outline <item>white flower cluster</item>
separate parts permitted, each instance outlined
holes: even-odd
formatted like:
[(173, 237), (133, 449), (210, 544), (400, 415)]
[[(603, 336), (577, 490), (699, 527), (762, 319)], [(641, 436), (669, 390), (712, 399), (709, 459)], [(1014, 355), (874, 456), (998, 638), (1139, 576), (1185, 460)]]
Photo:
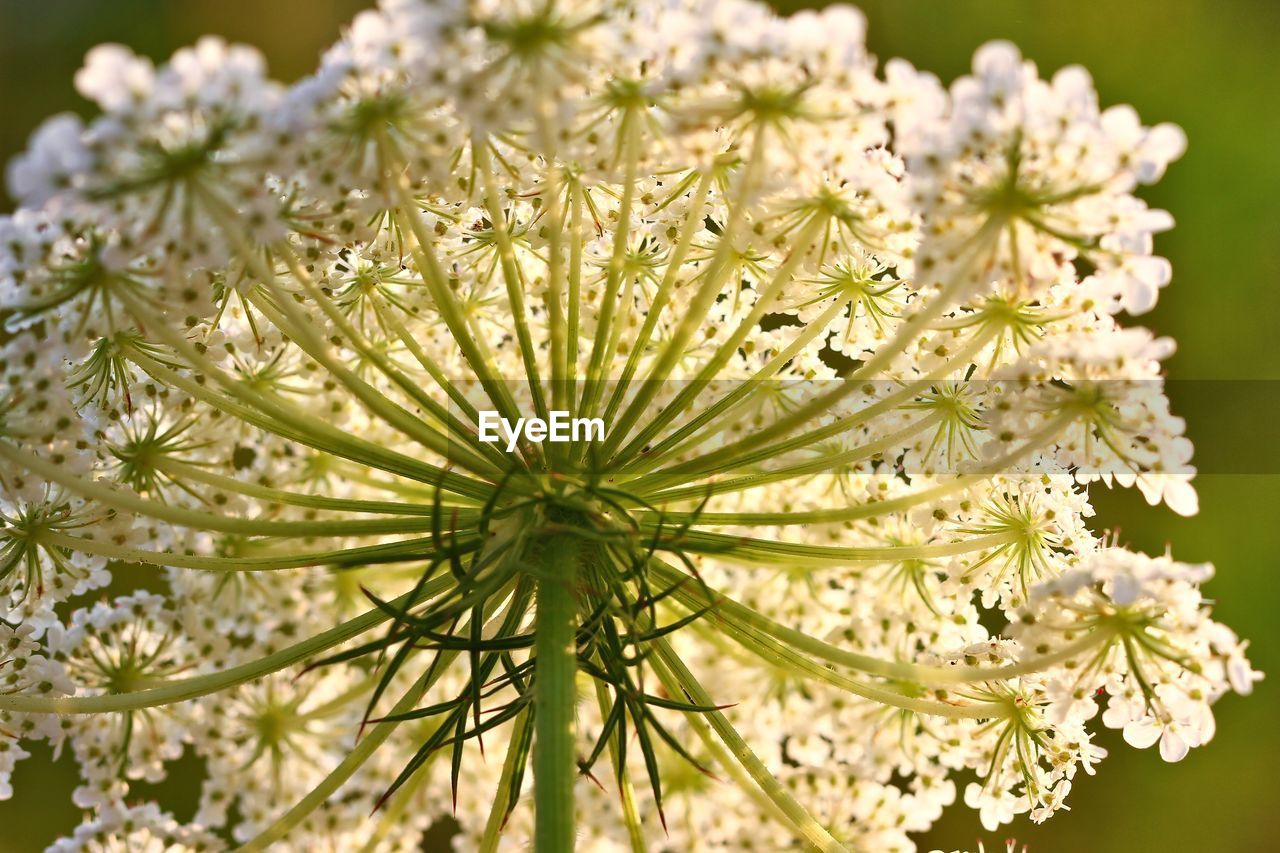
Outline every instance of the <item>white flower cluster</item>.
[[(1093, 743), (1095, 719), (1174, 762), (1213, 737), (1212, 703), (1258, 680), (1236, 635), (1211, 619), (1199, 589), (1212, 570), (1114, 548), (1090, 522), (1089, 483), (1129, 486), (1183, 514), (1196, 512), (1190, 445), (1165, 396), (1160, 365), (1173, 343), (1120, 320), (1151, 309), (1171, 274), (1152, 242), (1173, 220), (1133, 195), (1183, 152), (1178, 128), (1142, 125), (1130, 107), (1100, 109), (1088, 74), (1073, 66), (1046, 80), (1010, 44), (990, 43), (951, 87), (897, 59), (877, 73), (857, 10), (840, 6), (783, 19), (748, 0), (388, 0), (358, 16), (312, 77), (288, 87), (271, 82), (256, 51), (207, 38), (158, 67), (118, 45), (95, 48), (74, 82), (101, 115), (50, 119), (7, 173), (20, 206), (0, 230), (0, 798), (25, 742), (44, 740), (75, 755), (86, 823), (51, 850), (416, 849), (431, 826), (451, 814), (459, 850), (677, 849), (906, 851), (957, 797), (957, 778), (977, 772), (961, 799), (992, 829), (1022, 814), (1044, 821), (1106, 753)], [(479, 414), (602, 417), (603, 441), (502, 448), (477, 439)], [(205, 764), (196, 823), (183, 827), (153, 805), (127, 807), (136, 781), (158, 782), (186, 750)]]
[(58, 840), (48, 849), (54, 853), (113, 853), (117, 851), (136, 851), (176, 853), (197, 853), (220, 850), (222, 846), (216, 837), (197, 828), (181, 826), (170, 814), (162, 812), (154, 803), (131, 807), (114, 805), (106, 808), (79, 826), (71, 837)]

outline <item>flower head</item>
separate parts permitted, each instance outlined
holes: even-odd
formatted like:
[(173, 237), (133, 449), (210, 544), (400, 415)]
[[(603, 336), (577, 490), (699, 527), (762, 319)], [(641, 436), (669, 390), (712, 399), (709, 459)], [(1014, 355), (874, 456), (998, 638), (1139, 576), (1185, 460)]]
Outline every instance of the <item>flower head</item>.
[[(386, 0), (358, 17), (312, 76), (288, 88), (270, 82), (256, 52), (208, 38), (157, 66), (117, 45), (94, 49), (75, 83), (102, 115), (51, 119), (9, 169), (21, 210), (0, 220), (0, 302), (9, 332), (0, 362), (0, 781), (31, 739), (70, 745), (84, 778), (76, 800), (95, 814), (57, 849), (210, 845), (211, 828), (249, 847), (416, 849), (429, 823), (451, 811), (466, 849), (643, 846), (905, 850), (957, 797), (957, 775), (977, 772), (962, 798), (992, 828), (1020, 814), (1047, 820), (1104, 755), (1089, 727), (1095, 717), (1174, 761), (1213, 735), (1212, 702), (1257, 680), (1234, 633), (1210, 619), (1198, 591), (1209, 571), (1110, 547), (1091, 524), (1090, 485), (1132, 485), (1183, 514), (1195, 511), (1190, 445), (1164, 394), (1161, 367), (1173, 344), (1120, 318), (1149, 309), (1170, 275), (1152, 240), (1173, 221), (1135, 195), (1182, 152), (1181, 132), (1099, 104), (1087, 74), (1071, 67), (1046, 80), (1008, 44), (988, 44), (951, 89), (895, 60), (878, 76), (859, 12), (842, 6), (782, 19), (755, 2), (667, 0)], [(187, 747), (205, 760), (198, 825), (180, 827), (154, 807), (121, 807), (138, 780), (159, 781)], [(110, 577), (136, 591), (75, 608)]]

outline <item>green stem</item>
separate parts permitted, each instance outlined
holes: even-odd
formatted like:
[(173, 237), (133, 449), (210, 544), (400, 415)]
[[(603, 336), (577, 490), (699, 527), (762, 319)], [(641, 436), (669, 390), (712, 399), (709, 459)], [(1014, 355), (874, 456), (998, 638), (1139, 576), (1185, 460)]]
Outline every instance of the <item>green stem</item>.
[[(262, 290), (250, 293), (250, 302), (300, 349), (323, 367), (356, 398), (369, 413), (403, 435), (462, 468), (489, 479), (500, 479), (502, 471), (471, 453), (460, 443), (441, 433), (372, 386), (333, 358), (305, 327), (306, 320), (290, 303), (290, 297), (273, 284), (264, 284)], [(417, 402), (430, 410), (424, 401), (429, 397), (421, 396)], [(401, 376), (402, 388), (413, 383)], [(270, 296), (278, 305), (273, 305), (265, 296)]]
[(636, 395), (612, 424), (601, 451), (602, 458), (608, 458), (618, 450), (680, 360), (693, 336), (705, 322), (707, 314), (721, 290), (724, 278), (732, 269), (737, 231), (745, 217), (765, 162), (765, 132), (757, 127), (734, 202), (730, 204), (727, 218), (707, 275), (690, 301), (684, 314), (651, 366), (647, 379), (640, 387)]
[(988, 221), (972, 239), (969, 252), (958, 266), (953, 279), (918, 310), (903, 320), (891, 340), (877, 348), (863, 363), (832, 391), (819, 395), (772, 424), (716, 451), (720, 455), (732, 456), (763, 446), (801, 426), (834, 410), (839, 403), (860, 389), (866, 380), (879, 378), (886, 367), (903, 352), (911, 341), (963, 297), (969, 283), (968, 274), (999, 231), (999, 222)]
[(507, 225), (506, 212), (501, 206), (494, 182), (494, 173), (489, 160), (487, 141), (473, 140), (472, 149), (477, 167), (484, 176), (482, 184), (484, 203), (489, 215), (502, 275), (511, 309), (511, 315), (535, 411), (541, 417), (547, 417), (548, 410), (538, 373), (536, 348), (529, 328), (528, 315), (523, 296), (524, 283), (521, 278), (512, 238)]
[(479, 412), (453, 381), (448, 378), (439, 364), (429, 357), (419, 342), (393, 310), (380, 311), (381, 320), (395, 333), (397, 337), (419, 364), (447, 395), (472, 424), (479, 424)]
[[(83, 714), (138, 710), (192, 699), (230, 688), (291, 666), (360, 635), (390, 619), (386, 610), (375, 608), (333, 628), (262, 658), (221, 671), (173, 681), (138, 691), (83, 697), (57, 697), (16, 694), (0, 696), (0, 711), (28, 713)], [(389, 610), (399, 611), (413, 607), (417, 603), (440, 594), (457, 582), (451, 575), (431, 580), (415, 594), (405, 594), (389, 603)]]
[(705, 553), (727, 562), (746, 563), (756, 566), (782, 564), (792, 566), (838, 566), (856, 562), (893, 562), (934, 559), (985, 550), (1017, 542), (1024, 534), (1017, 530), (981, 535), (959, 540), (916, 545), (851, 547), (847, 546), (829, 546), (776, 541), (693, 530), (685, 532), (670, 542), (660, 542), (659, 547), (676, 547), (688, 553)]
[[(713, 710), (704, 713), (686, 715), (691, 719), (703, 717), (732, 755), (736, 763), (740, 764), (759, 789), (788, 821), (800, 832), (807, 842), (825, 853), (831, 851), (845, 851), (844, 847), (817, 821), (804, 808), (770, 772), (720, 710)], [(652, 660), (655, 673), (674, 697), (686, 696), (690, 702), (710, 707), (715, 703), (665, 641), (659, 640), (654, 644), (657, 654)]]
[(614, 327), (614, 318), (618, 305), (618, 292), (626, 271), (626, 259), (633, 220), (640, 138), (637, 125), (638, 119), (630, 109), (621, 118), (626, 138), (626, 147), (623, 190), (619, 205), (619, 221), (613, 237), (613, 245), (602, 298), (599, 307), (600, 315), (592, 346), (587, 373), (587, 379), (579, 411), (586, 416), (594, 416), (601, 395), (607, 367), (614, 359), (609, 333)]
[(1001, 680), (1044, 671), (1052, 666), (1075, 659), (1079, 654), (1109, 639), (1106, 629), (1089, 632), (1053, 651), (1010, 664), (992, 667), (962, 666), (931, 666), (878, 658), (845, 649), (776, 622), (715, 590), (690, 583), (688, 575), (663, 562), (651, 561), (651, 570), (664, 584), (675, 587), (674, 599), (693, 613), (711, 607), (708, 617), (736, 641), (745, 633), (764, 635), (825, 662), (892, 679), (925, 684), (957, 684)]
[[(446, 437), (365, 382), (334, 357), (327, 342), (317, 332), (311, 316), (300, 309), (289, 294), (280, 291), (276, 272), (259, 248), (249, 243), (239, 230), (236, 212), (215, 196), (206, 193), (208, 205), (249, 271), (257, 277), (262, 290), (250, 292), (246, 298), (297, 346), (313, 358), (362, 403), (368, 412), (407, 437), (438, 453), (458, 465), (481, 475), (497, 478), (503, 469), (488, 470), (485, 463), (455, 445)], [(362, 353), (389, 379), (403, 389), (418, 393), (417, 402), (430, 412), (436, 404), (371, 347), (311, 280), (297, 257), (285, 243), (279, 243), (274, 249), (286, 262), (296, 280), (353, 346)], [(262, 298), (262, 293), (269, 294), (276, 304), (272, 305)], [(441, 417), (448, 421), (448, 413), (440, 410)]]
[[(435, 537), (419, 538), (316, 552), (286, 551), (254, 557), (228, 557), (174, 553), (121, 546), (109, 541), (70, 536), (43, 530), (39, 541), (43, 544), (133, 564), (171, 567), (206, 571), (241, 572), (286, 570), (317, 566), (361, 566), (397, 562), (419, 561), (436, 555), (438, 547)], [(478, 541), (471, 537), (454, 543), (460, 550), (479, 547)]]
[(705, 483), (664, 491), (654, 489), (664, 487), (667, 481), (659, 480), (655, 483), (629, 483), (628, 487), (644, 497), (648, 503), (659, 504), (706, 498), (714, 495), (755, 488), (772, 483), (794, 479), (799, 477), (838, 472), (841, 468), (857, 461), (874, 457), (888, 450), (897, 448), (914, 435), (939, 423), (945, 415), (940, 412), (913, 421), (905, 427), (874, 441), (834, 454), (816, 454), (809, 460), (780, 468), (723, 480), (709, 480)]
[[(612, 423), (619, 407), (624, 401), (639, 364), (646, 352), (654, 331), (671, 297), (679, 272), (683, 267), (694, 237), (703, 226), (707, 198), (714, 176), (714, 169), (708, 168), (700, 176), (678, 240), (672, 253), (668, 260), (665, 274), (646, 313), (644, 322), (634, 341), (620, 377), (614, 387), (604, 415), (605, 423)], [(684, 181), (678, 185), (683, 188)]]
[(662, 407), (628, 444), (619, 451), (614, 460), (614, 464), (619, 464), (635, 455), (693, 403), (707, 383), (713, 380), (757, 327), (758, 323), (773, 306), (778, 296), (791, 281), (802, 264), (808, 257), (815, 240), (828, 223), (824, 215), (815, 215), (800, 231), (782, 263), (751, 309), (726, 340), (722, 342), (692, 380), (685, 383), (672, 402)]
[[(446, 663), (431, 668), (412, 686), (392, 709), (389, 715), (392, 719), (382, 721), (363, 737), (329, 775), (287, 812), (252, 840), (237, 849), (236, 853), (252, 853), (268, 849), (319, 807), (371, 757), (374, 752), (394, 731), (402, 722), (397, 716), (412, 710), (431, 685), (448, 668)], [(457, 652), (442, 653), (442, 657), (451, 660)]]
[[(428, 394), (418, 382), (408, 377), (394, 365), (390, 359), (367, 341), (347, 320), (342, 312), (313, 280), (292, 248), (286, 243), (280, 243), (277, 250), (286, 261), (295, 278), (311, 298), (349, 341), (395, 385), (447, 429), (450, 444), (460, 441), (482, 456), (492, 450), (492, 455), (486, 460), (499, 475), (508, 467), (507, 460), (490, 445), (479, 442), (474, 431)], [(390, 404), (376, 389), (359, 379), (341, 364), (336, 364), (342, 373), (337, 377), (345, 383), (360, 382), (363, 388)], [(277, 298), (287, 299), (289, 295), (279, 293), (272, 282), (267, 286)], [(452, 446), (446, 457), (451, 459), (459, 450)], [(422, 423), (411, 416), (409, 424)], [(292, 309), (287, 303), (282, 303), (283, 308)], [(301, 340), (294, 340), (301, 346)]]
[(407, 814), (415, 805), (422, 806), (418, 796), (424, 786), (430, 783), (432, 776), (425, 765), (391, 797), (391, 806), (384, 808), (376, 827), (360, 849), (359, 853), (376, 853), (387, 848), (382, 843), (393, 830), (403, 825)]
[(1036, 450), (1052, 442), (1079, 417), (1075, 412), (1066, 412), (1029, 437), (1026, 442), (1002, 456), (985, 464), (979, 472), (960, 476), (927, 489), (893, 498), (845, 507), (784, 513), (768, 512), (733, 512), (717, 513), (671, 512), (655, 513), (636, 510), (637, 517), (670, 525), (691, 524), (706, 525), (806, 525), (853, 521), (901, 512), (930, 503), (938, 498), (979, 485)]
[(433, 527), (432, 519), (405, 517), (386, 519), (335, 520), (331, 521), (245, 519), (181, 507), (146, 498), (126, 489), (114, 487), (107, 482), (79, 477), (64, 467), (0, 440), (0, 458), (60, 485), (79, 495), (116, 509), (137, 514), (187, 528), (253, 536), (347, 536), (430, 531)]
[[(937, 700), (911, 695), (898, 689), (857, 680), (829, 666), (817, 663), (789, 646), (762, 633), (743, 630), (733, 633), (731, 639), (749, 653), (768, 665), (795, 676), (825, 683), (845, 692), (881, 705), (925, 715), (953, 719), (991, 720), (1005, 717), (1009, 710), (1007, 705), (990, 702), (972, 702), (970, 697), (960, 694), (949, 700), (945, 692), (938, 694), (944, 698)], [(714, 642), (719, 636), (708, 637)]]
[(585, 191), (576, 180), (569, 188), (569, 201), (571, 205), (570, 226), (571, 237), (568, 275), (568, 305), (566, 354), (567, 372), (565, 379), (565, 402), (570, 410), (576, 415), (580, 409), (577, 398), (579, 369), (579, 333), (581, 322), (581, 304), (583, 261), (585, 248), (583, 214)]
[(347, 434), (275, 396), (257, 392), (247, 383), (235, 378), (203, 356), (189, 341), (169, 327), (168, 323), (140, 300), (121, 298), (132, 316), (190, 362), (192, 368), (212, 379), (225, 390), (231, 399), (223, 399), (199, 383), (152, 359), (134, 347), (126, 355), (154, 377), (251, 424), (324, 452), (471, 497), (486, 500), (491, 494), (488, 485), (415, 459)]
[[(727, 395), (699, 412), (653, 447), (651, 451), (624, 466), (624, 470), (634, 470), (644, 473), (664, 458), (680, 457), (684, 451), (704, 442), (728, 428), (735, 420), (732, 416), (739, 406), (754, 397), (776, 374), (819, 336), (826, 333), (830, 324), (841, 311), (850, 305), (849, 299), (840, 299), (832, 302), (823, 314), (805, 326), (788, 344), (747, 380), (740, 383)], [(719, 416), (720, 420), (701, 435), (696, 435), (703, 427), (715, 421)]]
[(521, 741), (529, 723), (529, 714), (527, 709), (516, 717), (500, 778), (493, 802), (478, 849), (479, 853), (495, 853), (503, 827), (509, 814), (508, 808), (511, 798), (515, 773), (524, 756)]
[[(608, 741), (608, 751), (618, 786), (624, 820), (627, 827), (632, 853), (644, 853), (647, 849), (642, 823), (634, 796), (634, 790), (626, 767), (619, 753), (616, 741), (611, 737)], [(609, 710), (609, 699), (608, 690), (600, 679), (593, 679), (598, 704), (602, 718), (607, 717)]]
[[(783, 454), (842, 434), (883, 414), (894, 412), (904, 403), (912, 399), (955, 370), (967, 367), (971, 357), (979, 352), (989, 338), (990, 334), (978, 334), (943, 365), (933, 371), (933, 378), (916, 379), (876, 402), (824, 425), (775, 443), (755, 449), (745, 448), (742, 441), (723, 446), (703, 455), (677, 464), (642, 478), (647, 481), (656, 476), (672, 477), (678, 474), (680, 482), (692, 480), (696, 476), (744, 466), (775, 458)], [(841, 386), (862, 387), (865, 383), (850, 379), (836, 380)], [(655, 449), (649, 455), (655, 457), (672, 451)]]
[(566, 853), (575, 847), (574, 808), (574, 790), (577, 774), (575, 730), (576, 679), (576, 611), (575, 588), (580, 541), (571, 534), (550, 537), (542, 543), (536, 597), (534, 701), (535, 705), (535, 736), (533, 748), (536, 853)]
[(434, 496), (428, 496), (424, 504), (334, 497), (294, 492), (215, 473), (200, 466), (167, 458), (161, 458), (155, 461), (156, 466), (176, 479), (189, 480), (224, 491), (228, 491), (268, 502), (314, 509), (356, 513), (422, 516), (433, 516), (437, 511), (472, 510), (476, 508), (447, 504), (436, 506), (431, 501)]
[(544, 175), (543, 199), (544, 214), (548, 220), (547, 251), (547, 281), (545, 301), (550, 337), (550, 361), (553, 407), (564, 410), (570, 389), (567, 379), (572, 369), (568, 362), (568, 333), (563, 302), (562, 278), (566, 276), (562, 250), (564, 223), (564, 213), (561, 195), (563, 190), (564, 166), (556, 157), (558, 123), (554, 105), (558, 99), (547, 91), (546, 80), (539, 76), (536, 88), (538, 105), (535, 120), (540, 153), (548, 167)]
[(384, 133), (378, 137), (384, 167), (389, 175), (401, 175), (394, 181), (396, 194), (395, 222), (401, 227), (405, 226), (415, 240), (411, 250), (417, 270), (421, 276), (435, 306), (463, 355), (501, 416), (514, 421), (518, 416), (518, 408), (497, 368), (495, 360), (483, 337), (473, 334), (466, 315), (450, 288), (444, 266), (437, 254), (435, 238), (425, 222), (409, 184), (408, 176), (401, 173), (407, 160), (398, 150), (395, 142)]

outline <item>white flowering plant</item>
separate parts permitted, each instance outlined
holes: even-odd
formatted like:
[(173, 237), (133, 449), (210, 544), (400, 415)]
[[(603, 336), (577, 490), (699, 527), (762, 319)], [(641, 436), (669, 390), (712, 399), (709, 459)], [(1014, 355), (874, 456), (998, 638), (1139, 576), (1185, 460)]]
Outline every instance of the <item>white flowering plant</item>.
[[(271, 82), (256, 51), (207, 38), (158, 67), (117, 44), (94, 48), (74, 82), (101, 115), (49, 119), (6, 175), (19, 206), (0, 225), (0, 798), (26, 745), (40, 740), (75, 756), (86, 823), (51, 849), (417, 850), (430, 827), (453, 818), (458, 850), (908, 850), (958, 794), (990, 830), (1023, 814), (1043, 822), (1107, 753), (1092, 742), (1099, 723), (1175, 762), (1214, 735), (1213, 702), (1258, 680), (1235, 633), (1212, 619), (1200, 590), (1213, 568), (1128, 552), (1091, 526), (1090, 487), (1132, 487), (1181, 515), (1196, 512), (1190, 445), (1163, 392), (1161, 365), (1173, 343), (1120, 319), (1150, 310), (1172, 273), (1152, 242), (1173, 220), (1136, 197), (1185, 147), (1177, 127), (1143, 125), (1130, 107), (1100, 108), (1087, 72), (1071, 66), (1046, 81), (1009, 43), (986, 44), (951, 87), (897, 59), (878, 69), (854, 8), (780, 17), (748, 0), (386, 0), (357, 17), (314, 75), (288, 87)], [(203, 762), (199, 811), (188, 824), (135, 797), (189, 750)], [(495, 443), (488, 426), (558, 422), (571, 417), (576, 441), (511, 429)]]

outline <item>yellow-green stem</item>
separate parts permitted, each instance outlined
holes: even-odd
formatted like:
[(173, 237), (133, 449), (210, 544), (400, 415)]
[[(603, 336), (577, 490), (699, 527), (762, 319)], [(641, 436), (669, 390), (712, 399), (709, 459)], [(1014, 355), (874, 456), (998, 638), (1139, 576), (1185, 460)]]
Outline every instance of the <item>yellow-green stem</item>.
[(578, 775), (575, 737), (576, 675), (576, 600), (575, 591), (580, 540), (570, 534), (552, 535), (538, 544), (535, 556), (538, 575), (536, 597), (534, 705), (535, 736), (533, 750), (535, 813), (535, 853), (567, 853), (575, 848), (574, 787)]

